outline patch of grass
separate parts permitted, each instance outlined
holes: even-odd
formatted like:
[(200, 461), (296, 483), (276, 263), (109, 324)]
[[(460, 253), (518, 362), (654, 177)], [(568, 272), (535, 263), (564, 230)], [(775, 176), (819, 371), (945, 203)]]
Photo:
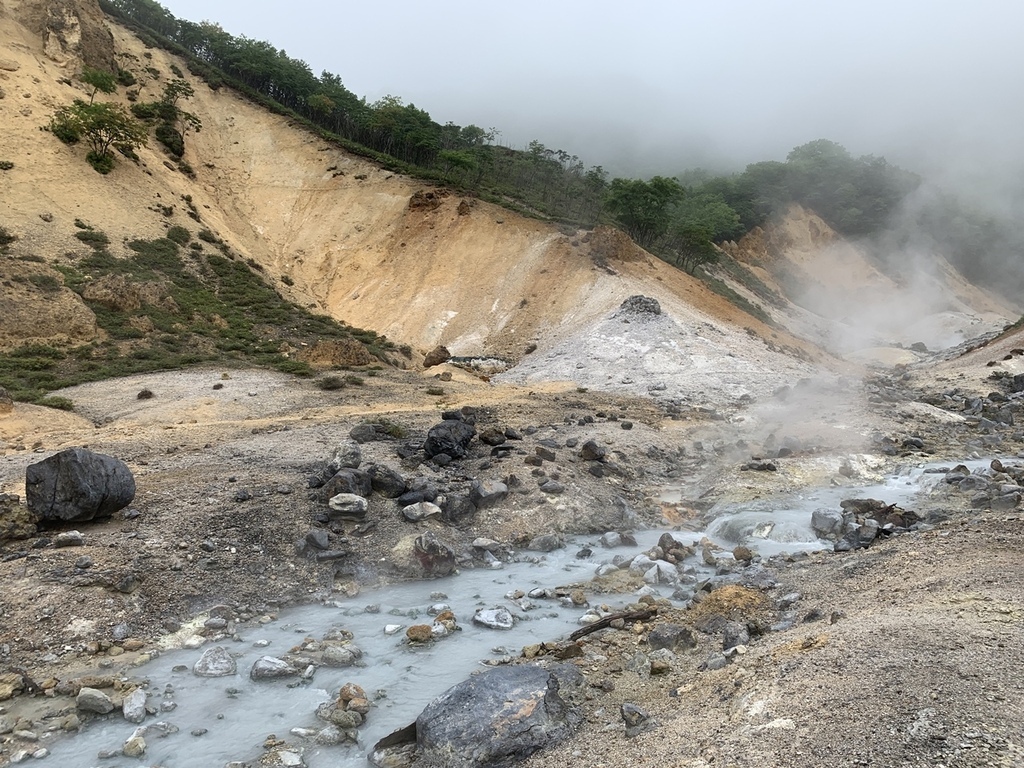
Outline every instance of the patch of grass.
[(433, 396), (441, 396), (445, 394), (445, 390), (441, 387), (433, 386), (426, 389), (426, 394)]
[(53, 293), (57, 292), (63, 287), (60, 281), (52, 275), (38, 273), (29, 276), (29, 281), (38, 288), (45, 293)]
[(391, 437), (397, 439), (403, 439), (409, 436), (409, 430), (403, 425), (393, 420), (386, 417), (376, 417), (369, 422), (377, 427), (378, 431)]
[(35, 404), (65, 411), (74, 411), (74, 404), (72, 400), (68, 398), (60, 396), (48, 396), (41, 397), (35, 401)]
[[(171, 370), (203, 363), (264, 366), (299, 376), (311, 376), (315, 371), (306, 363), (287, 358), (281, 351), (330, 339), (367, 339), (380, 351), (394, 348), (385, 338), (312, 313), (280, 297), (267, 279), (244, 261), (189, 248), (184, 250), (170, 237), (129, 241), (130, 258), (118, 258), (105, 249), (106, 236), (80, 220), (78, 236), (97, 247), (86, 256), (76, 256), (54, 267), (63, 275), (63, 285), (81, 295), (88, 282), (110, 275), (123, 276), (133, 282), (155, 285), (158, 297), (134, 310), (120, 311), (98, 302), (86, 300), (106, 340), (70, 350), (42, 345), (26, 346), (0, 357), (0, 384), (18, 401), (37, 402), (54, 390), (74, 384), (159, 370)], [(359, 386), (364, 380), (353, 374), (338, 378), (343, 386)], [(59, 279), (43, 276), (43, 285), (60, 285)]]
[(110, 243), (109, 237), (104, 232), (95, 230), (91, 228), (83, 229), (75, 234), (76, 238), (89, 245), (96, 250), (105, 250)]

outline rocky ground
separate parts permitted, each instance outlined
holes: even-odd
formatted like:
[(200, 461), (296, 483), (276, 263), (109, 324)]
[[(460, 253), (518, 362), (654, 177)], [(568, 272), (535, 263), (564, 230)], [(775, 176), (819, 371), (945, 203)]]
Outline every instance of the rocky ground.
[[(139, 487), (133, 504), (104, 522), (51, 527), (1, 545), (1, 761), (38, 747), (31, 734), (78, 727), (86, 717), (69, 697), (86, 673), (110, 683), (165, 647), (213, 639), (299, 600), (345, 599), (380, 581), (421, 576), (435, 566), (408, 556), (416, 538), (430, 533), (446, 547), (442, 568), (482, 566), (515, 546), (544, 548), (565, 533), (616, 531), (666, 524), (699, 530), (714, 502), (764, 498), (831, 483), (855, 488), (900, 465), (1020, 452), (1012, 352), (997, 377), (987, 364), (945, 372), (902, 370), (864, 380), (832, 377), (798, 381), (758, 400), (726, 398), (699, 406), (565, 385), (497, 386), (449, 365), (418, 373), (386, 370), (353, 372), (343, 388), (325, 391), (314, 382), (261, 371), (199, 371), (156, 374), (77, 387), (64, 393), (76, 402), (74, 415), (20, 404), (0, 420), (0, 493), (23, 497), (25, 467), (69, 446), (81, 446), (125, 460)], [(691, 611), (663, 608), (658, 616), (588, 635), (571, 652), (585, 677), (582, 726), (575, 738), (530, 758), (537, 765), (624, 763), (634, 765), (1020, 765), (1024, 609), (1015, 575), (1021, 564), (1020, 476), (1007, 461), (1008, 474), (948, 484), (920, 510), (918, 528), (851, 552), (755, 561), (747, 568), (727, 553), (710, 552), (729, 588), (706, 592)], [(365, 514), (337, 515), (327, 506), (326, 465), (339, 446), (360, 451), (359, 468), (390, 467), (425, 501), (423, 520), (408, 520), (398, 500), (373, 491)], [(464, 457), (428, 461), (423, 442), (445, 413), (471, 423), (477, 432)], [(687, 627), (693, 640), (652, 654), (651, 632), (667, 624)], [(660, 724), (648, 732), (640, 716), (639, 735), (627, 738), (619, 708), (634, 704)], [(740, 650), (722, 654), (726, 621), (745, 631)], [(627, 578), (603, 588), (636, 587), (640, 580)], [(499, 482), (508, 495), (488, 498)]]

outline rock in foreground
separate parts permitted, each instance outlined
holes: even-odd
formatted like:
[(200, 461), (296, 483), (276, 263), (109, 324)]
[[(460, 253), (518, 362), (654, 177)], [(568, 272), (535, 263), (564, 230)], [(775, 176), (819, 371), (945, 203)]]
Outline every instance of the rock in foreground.
[(417, 750), (423, 761), (430, 765), (444, 765), (450, 768), (475, 768), (485, 766), (505, 766), (522, 760), (540, 749), (556, 743), (571, 735), (583, 719), (579, 709), (566, 702), (558, 693), (564, 683), (572, 687), (580, 677), (575, 668), (564, 665), (553, 672), (539, 667), (525, 665), (495, 668), (474, 676), (450, 689), (428, 705), (416, 720)]

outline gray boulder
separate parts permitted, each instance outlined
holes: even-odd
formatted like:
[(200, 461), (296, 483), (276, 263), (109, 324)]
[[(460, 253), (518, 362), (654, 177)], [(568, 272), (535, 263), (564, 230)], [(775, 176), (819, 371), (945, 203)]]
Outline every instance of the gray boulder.
[(268, 656), (263, 656), (256, 660), (251, 667), (249, 675), (251, 680), (261, 680), (292, 676), (297, 675), (298, 671), (289, 663), (279, 658)]
[(440, 516), (442, 512), (441, 508), (430, 502), (423, 501), (404, 507), (402, 511), (404, 517), (408, 520), (414, 522), (418, 522), (434, 516)]
[(142, 688), (136, 688), (122, 700), (122, 711), (124, 719), (133, 723), (140, 723), (146, 718), (146, 704), (147, 696), (146, 691)]
[(464, 457), (467, 453), (469, 444), (476, 432), (473, 426), (463, 421), (453, 420), (446, 420), (430, 428), (424, 446), (424, 450), (428, 457), (432, 457), (443, 454), (456, 459)]
[(342, 440), (334, 450), (328, 464), (328, 469), (332, 472), (337, 472), (342, 469), (347, 468), (358, 468), (361, 462), (361, 450), (359, 444), (354, 440)]
[(842, 512), (838, 510), (827, 508), (819, 508), (812, 511), (811, 526), (815, 534), (822, 538), (835, 538), (843, 533), (845, 526), (844, 516)]
[(386, 498), (396, 498), (400, 496), (406, 491), (407, 485), (405, 480), (399, 472), (388, 466), (380, 464), (373, 464), (366, 470), (370, 477), (372, 490)]
[(573, 733), (583, 720), (580, 710), (563, 699), (559, 691), (566, 687), (573, 688), (579, 685), (580, 673), (568, 665), (550, 671), (536, 666), (523, 665), (494, 668), (474, 676), (450, 689), (428, 705), (416, 720), (416, 737), (418, 753), (426, 765), (443, 765), (450, 768), (504, 767), (523, 760), (539, 750), (562, 741)]
[(330, 518), (341, 518), (361, 520), (365, 517), (368, 509), (368, 503), (366, 499), (359, 495), (348, 493), (340, 493), (331, 497), (328, 502), (329, 514)]
[(43, 521), (78, 522), (90, 521), (97, 518), (107, 518), (128, 505), (135, 498), (136, 486), (132, 473), (125, 463), (119, 459), (80, 448), (70, 448), (26, 468), (26, 500), (29, 511)]
[(508, 487), (505, 483), (498, 481), (485, 481), (487, 482), (474, 481), (471, 489), (469, 498), (476, 508), (483, 509), (495, 505), (507, 497), (509, 491)]
[(657, 625), (650, 633), (648, 639), (649, 647), (653, 650), (666, 649), (673, 652), (685, 649), (694, 648), (697, 644), (690, 629), (682, 625), (671, 623), (665, 623)]
[(79, 710), (104, 714), (111, 712), (114, 708), (114, 703), (106, 693), (97, 689), (86, 687), (80, 689), (76, 699), (76, 705)]

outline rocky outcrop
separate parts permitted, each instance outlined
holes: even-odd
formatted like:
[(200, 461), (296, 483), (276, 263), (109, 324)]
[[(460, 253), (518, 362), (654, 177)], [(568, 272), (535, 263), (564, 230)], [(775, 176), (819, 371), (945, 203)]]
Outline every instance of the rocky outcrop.
[(16, 17), (31, 30), (40, 35), (46, 55), (59, 64), (82, 62), (85, 66), (110, 72), (116, 72), (113, 37), (106, 23), (105, 17), (96, 0), (29, 0), (16, 8)]

